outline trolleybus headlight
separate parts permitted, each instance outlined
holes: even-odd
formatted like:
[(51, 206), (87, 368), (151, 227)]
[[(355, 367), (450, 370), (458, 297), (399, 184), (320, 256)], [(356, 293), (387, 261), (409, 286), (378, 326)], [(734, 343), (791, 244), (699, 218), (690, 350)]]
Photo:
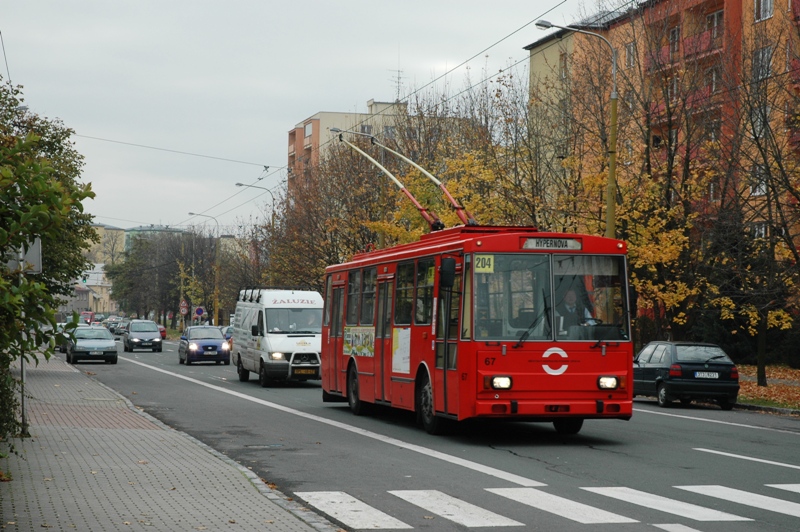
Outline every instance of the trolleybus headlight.
[(598, 380), (598, 387), (601, 389), (617, 389), (619, 386), (619, 379), (615, 376), (601, 376)]
[(283, 360), (284, 358), (284, 354), (279, 352), (272, 352), (274, 353), (270, 353), (270, 358), (273, 360)]
[(485, 388), (500, 389), (504, 390), (511, 389), (512, 385), (512, 380), (510, 376), (486, 376), (484, 382)]

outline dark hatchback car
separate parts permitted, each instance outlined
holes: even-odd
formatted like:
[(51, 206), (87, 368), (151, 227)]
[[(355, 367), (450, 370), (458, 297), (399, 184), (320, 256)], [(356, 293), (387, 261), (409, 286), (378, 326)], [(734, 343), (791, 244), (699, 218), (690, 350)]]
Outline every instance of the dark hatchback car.
[(655, 341), (648, 344), (635, 356), (633, 365), (634, 383), (634, 396), (656, 396), (659, 406), (666, 407), (677, 398), (684, 406), (695, 400), (715, 400), (723, 410), (731, 410), (736, 403), (739, 389), (738, 370), (734, 363), (718, 345), (704, 343)]
[(131, 320), (122, 333), (122, 338), (123, 348), (125, 352), (131, 352), (137, 349), (147, 349), (157, 353), (162, 351), (162, 341), (161, 334), (156, 323), (150, 320)]
[(74, 364), (81, 360), (102, 360), (108, 363), (116, 364), (118, 360), (117, 348), (113, 336), (105, 327), (99, 326), (90, 326), (85, 327), (79, 327), (74, 330), (74, 340), (68, 341), (66, 348), (66, 359), (68, 363)]
[(230, 344), (224, 337), (219, 327), (213, 326), (193, 326), (187, 328), (182, 334), (178, 349), (179, 363), (189, 365), (194, 362), (204, 362), (213, 361), (218, 364), (222, 362), (226, 365), (230, 365)]

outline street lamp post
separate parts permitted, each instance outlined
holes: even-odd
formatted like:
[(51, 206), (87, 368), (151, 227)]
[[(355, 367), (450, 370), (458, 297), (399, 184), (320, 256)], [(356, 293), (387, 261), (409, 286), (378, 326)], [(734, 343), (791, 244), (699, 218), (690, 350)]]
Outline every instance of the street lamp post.
[(216, 225), (215, 246), (215, 257), (214, 276), (215, 280), (214, 297), (214, 325), (219, 325), (218, 317), (219, 315), (219, 240), (219, 224), (216, 218), (212, 216), (196, 213), (189, 212), (189, 216), (199, 216), (213, 219)]
[(274, 228), (275, 214), (275, 199), (273, 193), (268, 189), (264, 187), (252, 185), (241, 183), (236, 183), (235, 186), (240, 187), (255, 188), (263, 190), (268, 192), (271, 198), (272, 205), (271, 210), (271, 224)]
[(617, 120), (617, 85), (616, 81), (617, 61), (617, 53), (609, 40), (600, 34), (569, 26), (560, 26), (544, 20), (538, 20), (535, 25), (541, 29), (557, 28), (597, 37), (601, 39), (609, 46), (612, 56), (612, 90), (610, 98), (611, 108), (611, 117), (608, 152), (609, 166), (606, 198), (607, 208), (605, 237), (615, 238), (616, 182)]

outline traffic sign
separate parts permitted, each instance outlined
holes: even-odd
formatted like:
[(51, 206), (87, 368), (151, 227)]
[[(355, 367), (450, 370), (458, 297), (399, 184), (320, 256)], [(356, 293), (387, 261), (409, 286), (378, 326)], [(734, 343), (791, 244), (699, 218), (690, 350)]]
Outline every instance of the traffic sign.
[(180, 313), (181, 315), (186, 316), (189, 312), (189, 306), (187, 301), (185, 300), (181, 300), (180, 305)]
[(204, 314), (204, 310), (203, 307), (197, 307), (195, 311), (195, 312), (197, 316), (201, 316)]

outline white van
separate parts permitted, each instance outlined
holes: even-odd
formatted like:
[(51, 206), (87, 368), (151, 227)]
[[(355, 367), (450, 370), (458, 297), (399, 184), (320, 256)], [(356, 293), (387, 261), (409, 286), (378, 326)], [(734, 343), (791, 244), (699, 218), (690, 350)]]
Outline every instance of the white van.
[(245, 382), (249, 380), (250, 372), (258, 373), (260, 386), (266, 387), (271, 381), (276, 381), (320, 379), (320, 361), (323, 297), (316, 291), (253, 288), (240, 291), (237, 301), (233, 323), (233, 344), (232, 358), (237, 367), (239, 380)]

